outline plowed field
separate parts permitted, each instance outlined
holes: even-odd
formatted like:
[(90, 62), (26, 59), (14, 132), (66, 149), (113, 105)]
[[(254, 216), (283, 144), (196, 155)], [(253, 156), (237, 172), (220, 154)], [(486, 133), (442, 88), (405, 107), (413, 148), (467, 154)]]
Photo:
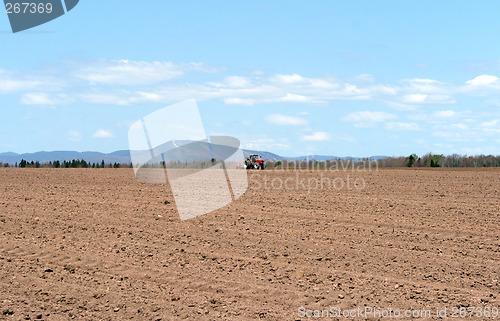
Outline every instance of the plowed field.
[[(401, 320), (410, 313), (420, 320), (446, 319), (492, 320), (500, 305), (500, 170), (403, 169), (353, 172), (281, 171), (250, 171), (250, 189), (237, 201), (215, 212), (188, 221), (180, 221), (169, 186), (142, 183), (136, 180), (131, 169), (0, 169), (0, 319), (14, 320), (307, 320), (319, 315), (329, 320), (390, 320), (399, 311)], [(467, 318), (459, 314), (467, 309)]]

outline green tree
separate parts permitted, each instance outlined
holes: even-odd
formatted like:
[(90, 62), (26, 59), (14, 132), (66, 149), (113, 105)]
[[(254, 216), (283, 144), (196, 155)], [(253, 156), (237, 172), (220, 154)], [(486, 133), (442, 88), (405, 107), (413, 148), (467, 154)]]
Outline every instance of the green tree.
[(430, 159), (430, 166), (433, 167), (441, 167), (441, 160), (445, 157), (442, 155), (432, 155)]
[(407, 167), (413, 167), (418, 159), (418, 156), (414, 153), (412, 154), (407, 158), (407, 162), (406, 163)]

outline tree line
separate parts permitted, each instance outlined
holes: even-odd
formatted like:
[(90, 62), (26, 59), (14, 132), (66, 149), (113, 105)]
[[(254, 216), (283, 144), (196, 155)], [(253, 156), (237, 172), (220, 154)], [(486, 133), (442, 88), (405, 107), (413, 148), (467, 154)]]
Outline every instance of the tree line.
[(387, 157), (374, 159), (366, 158), (341, 158), (323, 161), (307, 160), (303, 160), (289, 161), (285, 160), (271, 161), (266, 161), (268, 168), (289, 169), (313, 169), (318, 170), (333, 169), (335, 170), (362, 169), (395, 168), (412, 167), (430, 167), (463, 168), (494, 167), (500, 167), (500, 156), (488, 155), (480, 155), (472, 156), (455, 154), (448, 155), (428, 153), (419, 157), (416, 153), (408, 156), (392, 157)]
[[(268, 160), (266, 162), (269, 168), (298, 169), (330, 169), (334, 167), (338, 169), (345, 169), (348, 167), (354, 167), (358, 168), (362, 166), (366, 167), (389, 168), (416, 167), (435, 167), (458, 168), (491, 167), (500, 167), (500, 156), (490, 155), (481, 155), (471, 156), (455, 154), (449, 155), (427, 153), (421, 157), (416, 154), (412, 154), (406, 157), (402, 156), (398, 157), (387, 157), (375, 160), (367, 158), (359, 159), (335, 159), (324, 161), (292, 161), (280, 160), (276, 161)], [(23, 159), (18, 163), (12, 164), (0, 162), (0, 167), (37, 168), (134, 168), (131, 163), (126, 164), (122, 163), (107, 163), (103, 160), (97, 163), (78, 159), (60, 161), (58, 160), (41, 163), (38, 161), (28, 161)], [(194, 164), (185, 162), (173, 162), (166, 164), (163, 162), (153, 165), (149, 164), (141, 167), (176, 168), (207, 168), (214, 165), (214, 162), (207, 161)]]
[(457, 168), (497, 167), (500, 167), (500, 156), (490, 155), (481, 155), (471, 156), (455, 154), (448, 155), (428, 153), (422, 156), (418, 156), (417, 154), (412, 154), (406, 157), (390, 157), (379, 160), (379, 166), (382, 167), (434, 167)]
[(70, 161), (66, 160), (62, 161), (62, 162), (58, 160), (40, 163), (39, 161), (28, 161), (23, 159), (18, 163), (17, 161), (15, 164), (3, 163), (0, 162), (0, 167), (30, 168), (128, 168), (132, 167), (132, 164), (114, 163), (107, 163), (103, 160), (97, 163), (93, 162), (88, 162), (82, 159), (74, 159)]

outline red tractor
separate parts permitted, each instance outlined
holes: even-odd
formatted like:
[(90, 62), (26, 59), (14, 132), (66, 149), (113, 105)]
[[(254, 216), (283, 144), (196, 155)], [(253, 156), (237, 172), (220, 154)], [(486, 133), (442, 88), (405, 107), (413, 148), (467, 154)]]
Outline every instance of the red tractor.
[(265, 162), (262, 158), (262, 157), (256, 154), (251, 154), (245, 161), (245, 168), (248, 169), (260, 169), (262, 170), (266, 168)]

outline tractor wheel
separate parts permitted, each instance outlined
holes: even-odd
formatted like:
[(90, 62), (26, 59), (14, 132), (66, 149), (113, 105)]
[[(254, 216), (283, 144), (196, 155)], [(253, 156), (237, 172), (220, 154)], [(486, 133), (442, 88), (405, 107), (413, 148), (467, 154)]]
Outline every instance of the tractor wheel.
[(258, 170), (260, 167), (261, 166), (257, 163), (254, 163), (254, 168)]
[(260, 169), (263, 170), (267, 167), (266, 166), (264, 162), (262, 162), (261, 167)]

